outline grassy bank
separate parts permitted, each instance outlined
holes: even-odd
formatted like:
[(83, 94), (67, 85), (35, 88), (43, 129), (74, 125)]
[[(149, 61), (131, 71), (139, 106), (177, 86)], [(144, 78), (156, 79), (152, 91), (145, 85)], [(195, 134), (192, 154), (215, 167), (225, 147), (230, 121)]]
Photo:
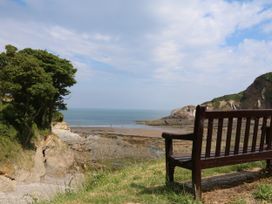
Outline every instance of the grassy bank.
[[(175, 184), (171, 186), (165, 186), (165, 169), (163, 160), (157, 160), (159, 161), (138, 162), (118, 170), (99, 170), (97, 171), (93, 170), (89, 172), (89, 178), (83, 189), (75, 193), (68, 193), (59, 195), (52, 201), (49, 203), (66, 203), (70, 204), (74, 203), (78, 204), (89, 203), (200, 203), (195, 201), (194, 202), (192, 195), (185, 190), (184, 185), (180, 184)], [(256, 163), (246, 164), (210, 169), (204, 171), (203, 177), (233, 172), (255, 167), (263, 167), (264, 163), (258, 162)], [(253, 197), (257, 199), (265, 199), (263, 198), (271, 199), (270, 195), (272, 192), (272, 186), (270, 185), (264, 187), (260, 185), (252, 194)], [(178, 167), (175, 176), (176, 181), (181, 183), (185, 181), (190, 181), (191, 177), (190, 171), (179, 168)], [(243, 199), (238, 196), (230, 195), (231, 198), (230, 203), (246, 203)]]

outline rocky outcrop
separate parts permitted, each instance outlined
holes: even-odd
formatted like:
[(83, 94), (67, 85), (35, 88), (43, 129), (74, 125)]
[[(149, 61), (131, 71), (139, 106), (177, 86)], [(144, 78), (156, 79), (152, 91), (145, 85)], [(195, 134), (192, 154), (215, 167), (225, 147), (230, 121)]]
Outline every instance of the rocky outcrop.
[(136, 121), (140, 124), (144, 124), (152, 126), (180, 126), (180, 125), (184, 126), (188, 126), (189, 129), (192, 126), (195, 114), (195, 108), (197, 108), (193, 105), (189, 105), (182, 107), (183, 108), (173, 110), (169, 116), (164, 117), (160, 119), (154, 120), (140, 121)]
[[(26, 159), (29, 161), (21, 161), (16, 164), (2, 164), (0, 167), (0, 203), (32, 203), (44, 199), (49, 199), (58, 193), (63, 192), (70, 191), (81, 185), (84, 180), (84, 176), (80, 172), (76, 162), (74, 153), (66, 143), (62, 141), (59, 137), (53, 134), (51, 134), (46, 137), (38, 142), (37, 142), (35, 151), (26, 153), (27, 154), (32, 154)], [(30, 163), (27, 165), (22, 165), (22, 163)]]
[(272, 108), (272, 72), (268, 73), (260, 76), (256, 78), (252, 84), (243, 92), (243, 96), (240, 101), (241, 105), (240, 105), (242, 109), (250, 109), (252, 108), (257, 109), (261, 109)]
[(195, 108), (197, 108), (193, 105), (188, 105), (186, 106), (185, 106), (180, 109), (176, 109), (172, 111), (169, 117), (170, 118), (186, 118), (186, 119), (190, 118), (194, 118), (195, 114)]

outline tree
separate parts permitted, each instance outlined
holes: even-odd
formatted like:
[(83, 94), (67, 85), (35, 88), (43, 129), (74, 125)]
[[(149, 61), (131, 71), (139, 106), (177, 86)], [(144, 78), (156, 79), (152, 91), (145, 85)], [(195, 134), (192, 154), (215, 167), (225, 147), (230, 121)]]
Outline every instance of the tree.
[(49, 128), (50, 130), (53, 113), (66, 108), (66, 104), (64, 102), (64, 97), (70, 93), (68, 87), (72, 86), (76, 82), (74, 77), (76, 70), (69, 61), (60, 58), (46, 51), (38, 50), (34, 50), (29, 48), (19, 51), (14, 46), (8, 45), (6, 47), (6, 52), (0, 53), (0, 101), (6, 107), (3, 111), (5, 120), (14, 125), (20, 133), (22, 142), (26, 144), (29, 143), (33, 134), (33, 125), (37, 125), (40, 129)]
[(48, 120), (46, 125), (51, 124), (52, 116), (52, 114), (58, 110), (64, 110), (66, 109), (66, 105), (64, 102), (64, 97), (70, 94), (68, 87), (70, 87), (76, 83), (74, 76), (75, 76), (76, 70), (73, 66), (68, 60), (60, 58), (46, 51), (42, 50), (35, 50), (28, 48), (21, 51), (20, 52), (34, 57), (39, 60), (40, 64), (40, 65), (45, 71), (51, 75), (53, 83), (53, 85), (57, 90), (48, 107)]

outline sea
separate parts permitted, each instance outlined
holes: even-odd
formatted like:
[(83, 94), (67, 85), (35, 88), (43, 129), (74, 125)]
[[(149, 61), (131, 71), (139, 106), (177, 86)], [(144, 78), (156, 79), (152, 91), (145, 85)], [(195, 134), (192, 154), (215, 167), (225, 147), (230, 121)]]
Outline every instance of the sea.
[(64, 120), (72, 127), (108, 127), (131, 128), (149, 128), (145, 125), (137, 124), (136, 121), (158, 119), (162, 117), (166, 116), (170, 114), (170, 110), (154, 110), (120, 109), (108, 109), (86, 108), (70, 108), (67, 110), (61, 112), (64, 114)]

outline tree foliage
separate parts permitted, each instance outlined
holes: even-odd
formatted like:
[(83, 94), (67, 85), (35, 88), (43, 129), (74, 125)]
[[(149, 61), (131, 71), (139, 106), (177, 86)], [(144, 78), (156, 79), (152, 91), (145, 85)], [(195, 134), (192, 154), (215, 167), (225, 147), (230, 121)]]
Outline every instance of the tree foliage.
[(13, 125), (20, 133), (22, 142), (29, 143), (33, 133), (33, 125), (37, 125), (37, 127), (41, 129), (50, 128), (53, 115), (59, 110), (66, 109), (66, 105), (64, 102), (64, 97), (70, 93), (68, 89), (71, 86), (76, 83), (75, 78), (76, 69), (73, 66), (69, 61), (49, 53), (43, 50), (36, 50), (28, 48), (18, 51), (17, 48), (11, 45), (6, 45), (6, 51), (0, 54), (0, 104), (4, 107), (0, 116), (7, 122)]

